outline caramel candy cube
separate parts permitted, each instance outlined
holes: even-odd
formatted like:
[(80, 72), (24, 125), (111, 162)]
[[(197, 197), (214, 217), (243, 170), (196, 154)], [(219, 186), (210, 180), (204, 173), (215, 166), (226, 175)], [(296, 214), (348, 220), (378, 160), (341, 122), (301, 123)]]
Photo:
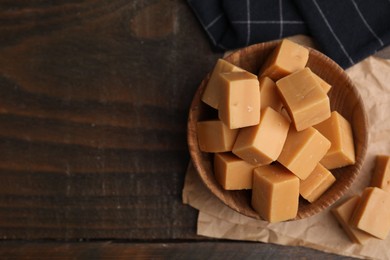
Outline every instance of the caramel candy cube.
[(221, 95), (218, 112), (219, 119), (220, 119), (231, 129), (241, 128), (258, 124), (260, 119), (260, 95), (259, 82), (256, 76), (248, 72), (232, 72), (228, 73), (221, 73)]
[(222, 59), (218, 59), (218, 60), (211, 74), (208, 82), (202, 95), (201, 99), (203, 102), (216, 109), (218, 109), (219, 99), (221, 94), (220, 93), (220, 84), (221, 79), (220, 77), (220, 73), (227, 72), (244, 71), (243, 69), (236, 66)]
[(366, 187), (361, 196), (361, 200), (354, 211), (350, 220), (350, 224), (355, 227), (372, 235), (380, 239), (385, 239), (387, 236), (390, 229), (390, 193), (376, 187)]
[(330, 210), (340, 224), (345, 232), (352, 242), (362, 244), (364, 244), (370, 239), (374, 237), (365, 232), (353, 227), (348, 223), (354, 211), (360, 200), (360, 197), (356, 195), (348, 199), (344, 202), (336, 207), (334, 207)]
[(271, 222), (276, 222), (283, 221), (295, 218), (298, 212), (299, 196), (299, 179), (293, 174), (279, 164), (273, 164), (271, 165), (261, 166), (254, 169), (252, 195), (251, 203), (256, 212), (265, 220)]
[(353, 164), (355, 163), (355, 154), (353, 136), (352, 129), (350, 123), (342, 116), (336, 111), (331, 112), (331, 117), (317, 125), (313, 126), (331, 142), (331, 146), (326, 155), (322, 158), (320, 162), (328, 169), (333, 169)]
[(267, 76), (275, 81), (305, 67), (307, 63), (309, 57), (309, 53), (308, 49), (298, 44), (286, 39), (283, 39), (267, 59), (262, 67), (259, 72), (259, 77)]
[(263, 112), (259, 124), (254, 126), (244, 128), (239, 131), (236, 141), (233, 147), (232, 152), (244, 160), (255, 165), (263, 165), (268, 164), (277, 159), (282, 149), (287, 136), (290, 123), (288, 120), (268, 106)]
[(321, 133), (312, 127), (310, 127), (302, 131), (298, 132), (292, 127), (290, 127), (286, 140), (281, 153), (277, 160), (278, 161), (302, 180), (306, 179), (314, 169), (322, 158), (326, 153), (330, 147), (330, 141), (324, 137)]
[(311, 203), (318, 199), (336, 180), (336, 179), (329, 170), (328, 170), (319, 163), (305, 180), (300, 180), (300, 195), (304, 198)]
[(386, 155), (378, 155), (376, 158), (376, 163), (374, 172), (372, 176), (371, 182), (371, 186), (377, 187), (389, 192), (390, 192), (390, 156)]
[(312, 75), (317, 81), (325, 93), (328, 93), (330, 90), (332, 86), (316, 74), (313, 72), (312, 71)]
[(284, 104), (297, 131), (300, 131), (319, 123), (330, 117), (331, 112), (330, 109), (330, 103), (329, 98), (317, 81), (313, 76), (313, 74), (309, 68), (305, 68), (287, 76), (281, 79), (276, 82), (277, 88)]
[(214, 156), (214, 171), (216, 179), (221, 186), (226, 190), (233, 190), (252, 189), (253, 172), (254, 166), (244, 161), (231, 153), (216, 153)]
[(200, 150), (204, 152), (222, 152), (231, 151), (234, 143), (236, 139), (238, 133), (238, 129), (229, 129), (222, 121), (218, 120), (209, 120), (207, 121), (198, 121), (197, 126), (198, 142)]
[(270, 107), (274, 109), (275, 111), (280, 112), (282, 108), (283, 104), (280, 97), (278, 92), (277, 91), (275, 82), (268, 77), (264, 77), (260, 79), (260, 85), (261, 105), (261, 110), (262, 110), (269, 106)]
[(287, 109), (283, 106), (281, 109), (280, 114), (281, 114), (291, 123), (292, 121), (288, 113)]

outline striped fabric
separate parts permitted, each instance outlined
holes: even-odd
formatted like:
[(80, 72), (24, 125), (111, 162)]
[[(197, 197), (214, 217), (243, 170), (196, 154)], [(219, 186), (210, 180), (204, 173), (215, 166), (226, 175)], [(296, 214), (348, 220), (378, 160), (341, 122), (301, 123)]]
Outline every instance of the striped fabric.
[(390, 43), (390, 0), (377, 0), (373, 1), (363, 0), (187, 0), (192, 9), (203, 27), (216, 50), (228, 50), (246, 46), (252, 44), (281, 38), (298, 34), (304, 34), (313, 37), (322, 51), (344, 68), (348, 68), (368, 56), (376, 52)]

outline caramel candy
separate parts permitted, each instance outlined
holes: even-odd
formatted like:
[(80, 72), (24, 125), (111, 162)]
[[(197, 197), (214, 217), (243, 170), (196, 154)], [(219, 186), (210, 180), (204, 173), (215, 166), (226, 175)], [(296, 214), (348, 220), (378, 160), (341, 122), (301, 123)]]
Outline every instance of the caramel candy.
[(231, 151), (234, 143), (236, 139), (238, 133), (238, 129), (229, 129), (222, 121), (218, 120), (210, 120), (208, 121), (198, 121), (197, 126), (198, 142), (200, 150), (204, 152), (222, 152)]
[(313, 76), (313, 74), (309, 68), (305, 68), (276, 81), (277, 88), (284, 104), (297, 131), (300, 131), (319, 123), (330, 117), (331, 112), (330, 109), (330, 103), (329, 98), (317, 81)]
[(291, 123), (292, 121), (288, 113), (287, 109), (283, 106), (281, 109), (280, 114), (281, 114)]
[(282, 108), (283, 104), (280, 97), (278, 92), (277, 91), (275, 82), (268, 77), (264, 77), (260, 79), (260, 83), (261, 103), (261, 108), (262, 110), (269, 106), (270, 107), (274, 109), (275, 111), (280, 112)]
[(253, 181), (252, 198), (251, 202), (252, 206), (264, 220), (271, 222), (276, 222), (283, 221), (295, 218), (298, 212), (299, 196), (299, 179), (293, 174), (279, 164), (273, 164), (271, 165), (261, 166), (254, 169)]
[(389, 192), (390, 192), (390, 156), (386, 155), (378, 155), (376, 158), (376, 163), (374, 172), (372, 176), (371, 182), (371, 186), (377, 187)]
[(311, 203), (318, 199), (336, 180), (336, 179), (329, 170), (328, 170), (319, 163), (305, 180), (300, 180), (300, 195), (304, 198)]
[(216, 153), (214, 156), (214, 171), (216, 179), (225, 190), (233, 190), (252, 189), (253, 169), (256, 167), (244, 161), (231, 153)]
[(355, 227), (372, 235), (380, 239), (385, 239), (387, 236), (390, 229), (390, 193), (376, 187), (367, 187), (363, 192), (359, 203), (353, 213), (350, 220), (350, 224)]
[(313, 72), (312, 71), (312, 75), (317, 81), (325, 93), (328, 93), (330, 91), (331, 87), (332, 86), (316, 74)]
[(218, 113), (219, 118), (231, 129), (241, 128), (258, 124), (260, 119), (260, 95), (259, 82), (256, 76), (248, 72), (231, 72), (229, 73), (221, 73), (221, 94)]
[(239, 131), (236, 141), (233, 147), (232, 152), (249, 163), (256, 165), (263, 165), (268, 164), (277, 159), (282, 149), (285, 142), (290, 124), (288, 120), (268, 106), (263, 112), (259, 124), (254, 126), (244, 128)]
[(330, 147), (330, 141), (325, 138), (321, 133), (312, 127), (310, 127), (302, 131), (298, 132), (291, 126), (281, 153), (277, 161), (278, 161), (301, 179), (303, 180), (307, 178), (317, 165), (318, 163), (326, 153)]
[(309, 53), (308, 49), (287, 39), (283, 39), (267, 59), (262, 67), (259, 72), (259, 78), (266, 76), (270, 78), (275, 81), (294, 72), (304, 68), (305, 67), (309, 57)]
[(201, 98), (202, 101), (207, 104), (216, 109), (218, 109), (219, 99), (221, 94), (220, 93), (220, 83), (221, 79), (220, 77), (220, 73), (225, 72), (245, 71), (244, 70), (222, 59), (218, 59), (218, 60), (209, 79), (209, 80), (203, 94)]
[(328, 169), (333, 169), (353, 164), (355, 163), (355, 154), (353, 136), (352, 129), (350, 123), (336, 111), (331, 112), (331, 117), (317, 125), (313, 126), (331, 142), (331, 146), (326, 155), (322, 158), (320, 162)]
[(356, 195), (348, 199), (344, 202), (336, 207), (333, 207), (331, 211), (337, 220), (341, 225), (343, 229), (352, 242), (364, 244), (370, 239), (374, 237), (365, 232), (353, 227), (348, 223), (351, 217), (353, 212), (360, 201), (360, 197)]

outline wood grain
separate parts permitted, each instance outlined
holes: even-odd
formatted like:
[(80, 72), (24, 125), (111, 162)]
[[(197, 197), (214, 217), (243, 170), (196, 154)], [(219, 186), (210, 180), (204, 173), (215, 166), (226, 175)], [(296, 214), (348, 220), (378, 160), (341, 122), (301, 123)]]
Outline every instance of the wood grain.
[(43, 259), (116, 259), (208, 259), (308, 259), (354, 259), (347, 257), (337, 256), (333, 254), (328, 254), (311, 249), (305, 249), (301, 247), (288, 247), (277, 245), (265, 247), (264, 244), (243, 242), (232, 242), (226, 241), (214, 242), (210, 241), (174, 243), (138, 243), (112, 242), (107, 242), (62, 243), (54, 242), (38, 243), (24, 242), (9, 242), (0, 244), (0, 254), (7, 259), (32, 259), (36, 258)]
[[(0, 239), (101, 239), (105, 238), (132, 239), (155, 239), (196, 238), (195, 230), (196, 216), (195, 210), (181, 203), (181, 191), (189, 158), (186, 141), (186, 119), (191, 98), (199, 81), (220, 54), (211, 52), (208, 43), (189, 8), (183, 1), (97, 1), (17, 1), (1, 1), (0, 10), (0, 151)], [(188, 48), (189, 44), (197, 48)]]

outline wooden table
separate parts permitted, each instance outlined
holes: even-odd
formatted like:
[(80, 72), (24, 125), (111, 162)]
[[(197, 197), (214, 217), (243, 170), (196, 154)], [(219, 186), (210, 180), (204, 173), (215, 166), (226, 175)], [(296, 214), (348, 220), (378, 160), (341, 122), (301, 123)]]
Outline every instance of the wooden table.
[(341, 257), (301, 247), (289, 247), (259, 243), (224, 241), (196, 236), (197, 210), (182, 204), (181, 195), (185, 173), (189, 158), (186, 141), (186, 124), (188, 109), (192, 96), (201, 80), (222, 54), (213, 52), (204, 32), (185, 1), (175, 0), (110, 0), (83, 1), (65, 0), (53, 1), (5, 0), (0, 3), (0, 236), (0, 257), (57, 257), (95, 259), (110, 257), (185, 258), (294, 258), (309, 259), (313, 258), (332, 259)]

